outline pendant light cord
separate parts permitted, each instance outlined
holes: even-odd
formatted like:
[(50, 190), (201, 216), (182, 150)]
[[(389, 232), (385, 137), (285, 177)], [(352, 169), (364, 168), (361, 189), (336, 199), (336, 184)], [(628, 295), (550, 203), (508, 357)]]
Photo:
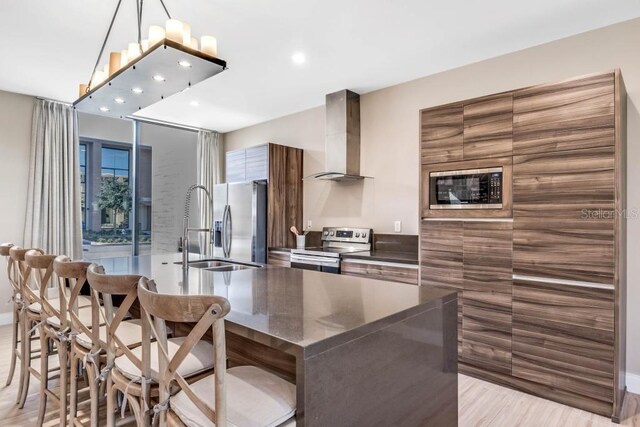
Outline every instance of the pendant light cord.
[(163, 0), (160, 0), (160, 2), (162, 5), (168, 18), (171, 19), (172, 19), (172, 18)]
[(89, 87), (97, 69), (108, 39), (119, 10), (122, 0), (118, 0), (116, 8), (112, 18), (106, 35), (101, 47), (99, 54), (97, 58), (92, 72), (89, 79), (88, 86)]

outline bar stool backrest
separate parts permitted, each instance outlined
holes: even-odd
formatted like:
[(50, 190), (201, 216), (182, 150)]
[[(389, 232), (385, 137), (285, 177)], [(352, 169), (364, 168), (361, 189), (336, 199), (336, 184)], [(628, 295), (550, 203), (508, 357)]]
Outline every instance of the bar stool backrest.
[[(158, 341), (159, 390), (161, 403), (168, 401), (174, 385), (178, 386), (203, 414), (218, 427), (226, 427), (227, 423), (225, 382), (226, 366), (226, 351), (224, 317), (230, 312), (230, 303), (224, 298), (219, 296), (205, 295), (192, 296), (178, 295), (165, 295), (157, 293), (155, 283), (142, 276), (138, 286), (138, 296), (141, 306), (141, 316), (147, 320), (152, 337)], [(215, 408), (211, 408), (205, 400), (208, 396), (197, 396), (193, 390), (177, 370), (186, 357), (209, 329), (213, 330), (214, 354)], [(166, 321), (181, 323), (197, 323), (172, 357), (168, 355)], [(150, 336), (144, 336), (142, 345), (148, 349), (150, 344)]]
[[(65, 329), (70, 328), (74, 334), (79, 334), (84, 333), (93, 339), (92, 331), (79, 319), (79, 306), (78, 301), (82, 287), (87, 283), (87, 269), (91, 263), (79, 261), (73, 261), (64, 255), (56, 257), (53, 264), (54, 272), (58, 277), (59, 286), (62, 290), (61, 294), (64, 299), (64, 304), (67, 310), (60, 313), (61, 329)], [(95, 300), (91, 297), (92, 318), (100, 316), (99, 301)], [(98, 350), (98, 341), (93, 341), (92, 353)], [(67, 296), (66, 288), (68, 283), (69, 289), (69, 295)], [(99, 324), (99, 318), (94, 319)], [(99, 334), (99, 329), (93, 333)]]
[[(42, 320), (55, 316), (60, 318), (60, 310), (51, 304), (48, 291), (53, 275), (53, 262), (57, 255), (46, 255), (37, 250), (30, 250), (25, 253), (25, 263), (27, 267), (31, 269), (31, 275), (36, 287), (39, 291), (38, 298), (41, 305), (41, 314)], [(58, 295), (62, 304), (62, 297), (59, 290)]]
[[(108, 365), (112, 364), (115, 358), (124, 354), (142, 371), (142, 362), (117, 335), (117, 329), (126, 317), (137, 299), (137, 289), (140, 276), (136, 275), (106, 275), (103, 267), (92, 263), (87, 269), (87, 279), (91, 288), (92, 300), (103, 300), (105, 323), (107, 330), (107, 342), (100, 341), (98, 337), (100, 347), (107, 352)], [(112, 295), (125, 296), (119, 307), (114, 311)], [(92, 331), (98, 331), (99, 324), (92, 324)], [(145, 329), (144, 321), (142, 324), (143, 334), (150, 334)]]
[(13, 291), (14, 297), (20, 292), (19, 287), (14, 286), (14, 282), (13, 278), (15, 275), (15, 267), (14, 269), (15, 264), (13, 260), (10, 255), (10, 249), (15, 245), (12, 243), (2, 243), (0, 246), (0, 256), (5, 257), (6, 261), (7, 272), (7, 276)]
[(32, 251), (39, 254), (45, 254), (41, 249), (26, 249), (16, 246), (12, 246), (10, 249), (10, 256), (13, 261), (15, 269), (12, 285), (20, 290), (20, 294), (24, 307), (36, 302), (40, 302), (39, 291), (36, 283), (35, 285), (31, 279), (31, 267), (27, 266), (25, 258), (27, 252)]

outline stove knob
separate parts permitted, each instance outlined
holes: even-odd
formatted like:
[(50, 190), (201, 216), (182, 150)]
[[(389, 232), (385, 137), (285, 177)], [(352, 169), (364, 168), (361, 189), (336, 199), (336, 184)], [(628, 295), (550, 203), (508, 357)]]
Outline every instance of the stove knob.
[(326, 236), (330, 233), (328, 231), (324, 231), (324, 235)]
[(367, 233), (365, 232), (362, 233), (362, 238), (366, 238), (367, 237)]
[(356, 238), (359, 238), (360, 237), (360, 233), (356, 232), (355, 235)]
[(329, 234), (331, 235), (329, 236), (333, 236), (334, 234), (334, 233), (332, 230)]

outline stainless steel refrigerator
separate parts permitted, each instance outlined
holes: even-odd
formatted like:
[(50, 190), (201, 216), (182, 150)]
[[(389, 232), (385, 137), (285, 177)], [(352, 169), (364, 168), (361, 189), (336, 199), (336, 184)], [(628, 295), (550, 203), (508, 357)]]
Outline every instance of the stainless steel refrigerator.
[(266, 246), (267, 224), (267, 186), (266, 181), (249, 181), (239, 183), (221, 184), (214, 186), (214, 256), (258, 263), (266, 263), (267, 250)]

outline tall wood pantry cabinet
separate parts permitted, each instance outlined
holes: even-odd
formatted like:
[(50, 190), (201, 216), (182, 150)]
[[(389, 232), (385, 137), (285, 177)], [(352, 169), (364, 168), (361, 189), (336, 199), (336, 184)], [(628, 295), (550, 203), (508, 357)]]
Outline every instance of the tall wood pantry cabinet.
[[(421, 286), (444, 286), (459, 291), (459, 371), (619, 420), (625, 390), (626, 222), (626, 94), (620, 70), (616, 70), (459, 102), (421, 111)], [(434, 211), (429, 205), (429, 177), (432, 172), (493, 166), (503, 166), (503, 209)]]
[(302, 227), (303, 215), (303, 150), (296, 148), (269, 143), (263, 145), (226, 152), (225, 174), (227, 183), (255, 180), (267, 180), (267, 244), (268, 248), (285, 247), (295, 247), (295, 237), (288, 229), (293, 225)]

